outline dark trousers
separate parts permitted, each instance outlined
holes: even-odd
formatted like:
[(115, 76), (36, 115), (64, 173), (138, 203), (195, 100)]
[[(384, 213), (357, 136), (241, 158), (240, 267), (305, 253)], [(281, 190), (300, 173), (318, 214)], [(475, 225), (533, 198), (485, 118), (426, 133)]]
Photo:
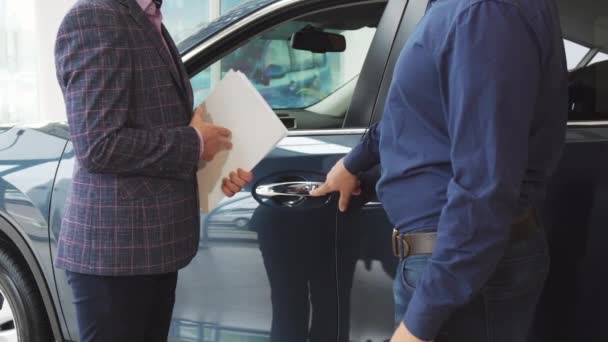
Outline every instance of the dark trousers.
[[(506, 252), (494, 273), (471, 302), (453, 312), (451, 316), (444, 324), (435, 342), (525, 342), (534, 316), (537, 303), (547, 276), (549, 264), (548, 250), (544, 233), (539, 230), (528, 239), (510, 244)], [(429, 259), (428, 255), (417, 255), (402, 260), (398, 267), (394, 286), (396, 323), (400, 323), (407, 310), (408, 305), (414, 293), (417, 283), (425, 269)]]
[(177, 279), (177, 272), (162, 275), (113, 277), (89, 275), (70, 272), (66, 272), (73, 293), (77, 316), (80, 342), (140, 342), (166, 342), (169, 330), (175, 298), (175, 294)]

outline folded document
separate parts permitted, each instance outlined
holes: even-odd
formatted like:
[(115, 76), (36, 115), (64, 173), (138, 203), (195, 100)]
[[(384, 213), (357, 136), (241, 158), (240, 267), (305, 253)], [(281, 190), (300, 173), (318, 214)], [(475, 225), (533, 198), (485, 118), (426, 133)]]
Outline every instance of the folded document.
[(220, 202), (225, 196), (221, 190), (223, 177), (228, 176), (230, 172), (240, 168), (248, 171), (254, 168), (287, 134), (286, 128), (272, 109), (243, 73), (230, 70), (218, 84), (205, 101), (205, 105), (208, 116), (205, 121), (230, 129), (232, 133), (231, 139), (233, 146), (232, 150), (219, 152), (212, 161), (204, 163), (197, 174), (200, 200), (200, 206), (203, 212), (208, 213), (217, 207)]

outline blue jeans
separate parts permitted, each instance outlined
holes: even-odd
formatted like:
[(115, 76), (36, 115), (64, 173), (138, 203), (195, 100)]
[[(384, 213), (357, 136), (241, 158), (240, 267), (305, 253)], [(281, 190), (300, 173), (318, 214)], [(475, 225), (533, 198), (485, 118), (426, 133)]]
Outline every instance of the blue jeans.
[[(466, 305), (456, 310), (444, 324), (435, 342), (525, 342), (534, 316), (536, 305), (544, 284), (549, 268), (549, 256), (544, 232), (539, 230), (526, 240), (510, 243), (504, 255), (493, 274), (475, 297)], [(416, 255), (404, 259), (399, 263), (394, 284), (395, 320), (398, 325), (402, 321), (421, 275), (425, 269), (430, 255)]]

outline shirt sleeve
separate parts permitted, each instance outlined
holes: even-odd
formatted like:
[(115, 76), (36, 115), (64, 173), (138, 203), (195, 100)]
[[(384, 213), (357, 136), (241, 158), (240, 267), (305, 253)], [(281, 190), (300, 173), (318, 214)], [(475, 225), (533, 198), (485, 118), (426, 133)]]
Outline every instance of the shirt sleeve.
[(529, 132), (540, 84), (541, 52), (536, 36), (518, 8), (504, 2), (487, 1), (474, 4), (460, 14), (450, 30), (448, 38), (435, 52), (448, 128), (453, 176), (447, 188), (447, 201), (440, 214), (436, 247), (427, 268), (421, 277), (404, 318), (404, 323), (413, 334), (424, 341), (434, 339), (445, 321), (454, 310), (470, 301), (489, 278), (503, 255), (509, 238), (510, 224), (518, 212), (518, 201), (527, 164)]
[(201, 160), (203, 159), (204, 147), (204, 138), (200, 130), (196, 128), (195, 129), (199, 139), (199, 147), (200, 145), (199, 152), (199, 159)]
[(345, 157), (344, 162), (345, 167), (350, 173), (355, 174), (367, 171), (376, 165), (380, 163), (379, 146), (379, 141), (381, 129), (379, 122), (370, 127), (368, 131), (364, 136), (360, 143), (354, 147), (352, 151)]

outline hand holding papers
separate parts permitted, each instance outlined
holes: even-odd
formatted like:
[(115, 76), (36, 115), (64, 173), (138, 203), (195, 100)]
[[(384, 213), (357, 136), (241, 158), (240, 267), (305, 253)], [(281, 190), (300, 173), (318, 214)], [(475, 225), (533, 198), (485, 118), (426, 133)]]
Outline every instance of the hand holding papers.
[(230, 140), (231, 133), (228, 129), (206, 122), (204, 118), (207, 117), (204, 101), (195, 110), (191, 120), (190, 126), (196, 129), (200, 139), (201, 151), (199, 157), (201, 160), (208, 161), (212, 160), (218, 152), (225, 149), (229, 149), (233, 146)]
[(287, 134), (287, 130), (274, 112), (243, 73), (230, 71), (205, 100), (206, 117), (204, 121), (227, 128), (232, 132), (232, 149), (219, 152), (212, 161), (203, 163), (197, 174), (201, 209), (207, 213), (215, 208), (224, 197), (222, 190), (222, 179), (238, 168), (249, 170), (253, 169)]

